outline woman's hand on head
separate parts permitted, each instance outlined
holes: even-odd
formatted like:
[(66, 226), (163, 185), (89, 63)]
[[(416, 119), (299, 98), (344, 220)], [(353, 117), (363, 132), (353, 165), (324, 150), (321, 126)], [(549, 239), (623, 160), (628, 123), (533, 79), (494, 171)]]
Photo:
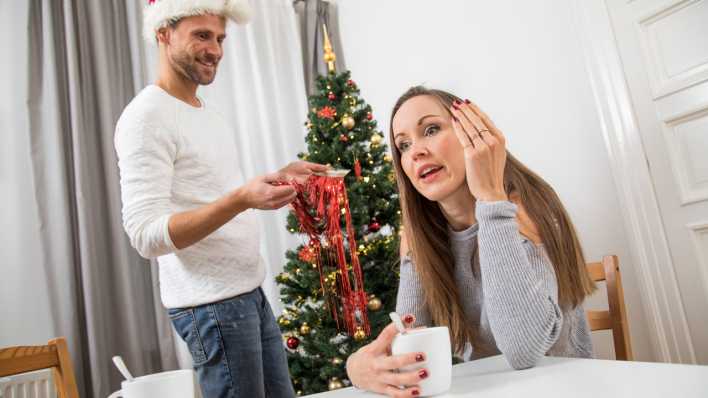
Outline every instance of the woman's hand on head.
[(508, 200), (504, 187), (504, 170), (506, 162), (506, 154), (505, 137), (489, 118), (474, 104), (467, 100), (463, 103), (457, 100), (450, 109), (453, 116), (453, 128), (464, 151), (467, 183), (471, 193), (477, 200), (488, 201)]
[[(423, 352), (415, 352), (391, 357), (391, 344), (398, 332), (394, 324), (389, 324), (374, 341), (367, 345), (362, 347), (348, 358), (346, 366), (349, 379), (356, 387), (392, 397), (415, 397), (419, 395), (420, 391), (418, 383), (427, 376), (429, 371), (425, 369), (407, 372), (398, 372), (397, 369), (410, 365), (422, 362), (426, 360)], [(407, 326), (414, 324), (415, 318), (411, 315), (407, 315), (402, 318)]]

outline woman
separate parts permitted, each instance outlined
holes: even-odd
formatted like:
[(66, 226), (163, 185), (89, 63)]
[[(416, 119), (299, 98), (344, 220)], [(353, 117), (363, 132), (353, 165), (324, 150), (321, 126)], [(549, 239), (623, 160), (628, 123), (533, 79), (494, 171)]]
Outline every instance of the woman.
[[(398, 100), (392, 111), (390, 137), (401, 200), (405, 233), (401, 243), (401, 273), (396, 312), (404, 314), (408, 325), (448, 326), (454, 351), (471, 360), (502, 353), (514, 369), (530, 368), (544, 355), (576, 357), (591, 357), (592, 348), (582, 303), (595, 287), (587, 272), (581, 248), (572, 224), (557, 195), (549, 185), (506, 151), (504, 135), (476, 105), (441, 90), (412, 87)], [(351, 382), (358, 387), (392, 396), (417, 396), (419, 381), (430, 375), (430, 369), (413, 372), (394, 372), (401, 367), (426, 360), (422, 352), (393, 357), (387, 354), (397, 330), (390, 324), (375, 341), (351, 355), (346, 364)]]

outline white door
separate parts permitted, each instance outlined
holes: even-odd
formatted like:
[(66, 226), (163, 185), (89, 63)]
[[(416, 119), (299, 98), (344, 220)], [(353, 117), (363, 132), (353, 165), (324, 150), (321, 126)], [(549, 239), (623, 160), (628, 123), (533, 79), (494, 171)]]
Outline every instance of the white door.
[(673, 267), (683, 304), (696, 362), (708, 365), (708, 0), (605, 0), (610, 17), (644, 148), (672, 262), (665, 267)]

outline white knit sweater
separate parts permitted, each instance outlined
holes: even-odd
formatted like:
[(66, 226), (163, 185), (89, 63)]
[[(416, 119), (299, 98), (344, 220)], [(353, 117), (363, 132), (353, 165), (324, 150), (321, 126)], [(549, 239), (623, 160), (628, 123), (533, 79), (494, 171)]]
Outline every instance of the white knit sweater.
[(168, 308), (179, 308), (211, 303), (253, 290), (263, 283), (265, 272), (259, 249), (259, 225), (253, 210), (243, 212), (206, 238), (182, 250), (175, 249), (168, 232), (168, 222), (171, 215), (183, 211), (194, 209), (215, 201), (244, 183), (243, 176), (237, 164), (237, 155), (233, 133), (222, 116), (202, 102), (202, 107), (194, 107), (173, 97), (157, 86), (151, 85), (141, 91), (124, 110), (116, 126), (115, 145), (119, 164), (124, 227), (134, 248), (145, 258), (158, 258), (161, 296), (163, 305)]

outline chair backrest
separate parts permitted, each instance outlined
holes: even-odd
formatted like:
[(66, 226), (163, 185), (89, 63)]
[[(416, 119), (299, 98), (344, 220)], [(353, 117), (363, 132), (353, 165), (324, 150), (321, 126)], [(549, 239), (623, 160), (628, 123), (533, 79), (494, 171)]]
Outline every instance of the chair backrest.
[(595, 282), (604, 281), (606, 282), (609, 310), (605, 311), (588, 310), (587, 315), (591, 331), (602, 330), (612, 330), (615, 353), (616, 360), (633, 360), (629, 331), (626, 313), (618, 257), (614, 255), (604, 256), (601, 262), (597, 262), (586, 264), (591, 277)]
[(0, 377), (14, 375), (44, 369), (51, 369), (58, 393), (59, 398), (79, 398), (75, 376), (66, 341), (64, 338), (60, 337), (49, 341), (47, 345), (35, 346), (19, 346), (0, 349)]

